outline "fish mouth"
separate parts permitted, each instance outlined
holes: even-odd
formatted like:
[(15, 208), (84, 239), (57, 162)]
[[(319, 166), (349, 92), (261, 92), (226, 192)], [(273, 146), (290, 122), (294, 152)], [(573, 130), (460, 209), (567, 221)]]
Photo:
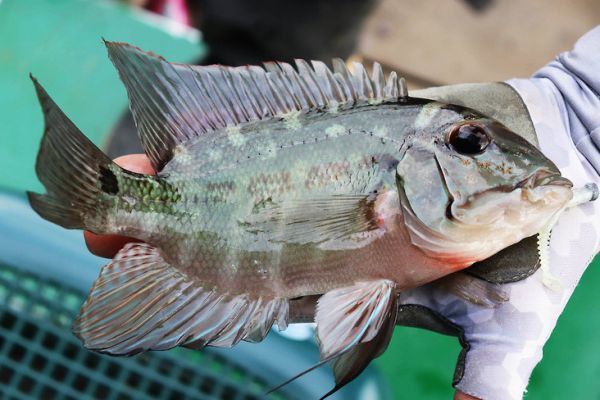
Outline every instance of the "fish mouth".
[(573, 183), (569, 179), (565, 178), (559, 173), (543, 169), (537, 171), (533, 174), (519, 182), (515, 188), (530, 189), (543, 186), (560, 186), (565, 187), (569, 189), (573, 187)]
[(518, 226), (525, 223), (534, 225), (528, 215), (538, 214), (540, 218), (547, 214), (552, 214), (572, 198), (572, 182), (555, 171), (541, 168), (512, 187), (497, 188), (477, 193), (469, 201), (462, 204), (451, 204), (450, 213), (454, 220), (468, 225), (479, 226), (485, 225), (496, 226), (497, 222), (505, 226)]

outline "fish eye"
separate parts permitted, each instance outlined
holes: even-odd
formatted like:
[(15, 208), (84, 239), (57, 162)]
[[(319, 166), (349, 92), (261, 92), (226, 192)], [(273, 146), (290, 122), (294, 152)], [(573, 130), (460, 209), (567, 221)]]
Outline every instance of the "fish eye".
[(460, 153), (469, 155), (481, 153), (484, 151), (491, 142), (490, 136), (488, 134), (486, 128), (478, 124), (470, 123), (454, 126), (450, 131), (447, 137), (447, 143), (455, 150)]

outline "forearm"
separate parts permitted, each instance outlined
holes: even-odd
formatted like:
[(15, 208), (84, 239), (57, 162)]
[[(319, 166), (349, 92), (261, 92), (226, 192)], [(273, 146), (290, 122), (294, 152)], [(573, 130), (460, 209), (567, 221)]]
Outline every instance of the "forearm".
[[(551, 333), (559, 316), (587, 266), (600, 247), (600, 201), (567, 210), (553, 231), (550, 244), (549, 271), (561, 282), (562, 290), (551, 290), (543, 284), (541, 273), (537, 273), (525, 280), (504, 285), (512, 300), (492, 310), (485, 310), (462, 302), (433, 288), (420, 289), (404, 295), (403, 304), (419, 304), (437, 312), (464, 330), (464, 338), (469, 344), (463, 372), (454, 383), (458, 390), (454, 399), (516, 399), (521, 398), (532, 370), (542, 357), (542, 347)], [(560, 56), (530, 79), (518, 79), (507, 82), (518, 94), (517, 99), (497, 84), (461, 85), (427, 90), (416, 94), (425, 97), (436, 97), (448, 102), (463, 104), (479, 110), (482, 104), (490, 110), (485, 111), (508, 126), (515, 117), (525, 117), (535, 131), (535, 137), (530, 138), (527, 132), (527, 124), (511, 128), (533, 142), (538, 142), (541, 149), (558, 167), (563, 175), (573, 181), (575, 187), (581, 187), (590, 182), (600, 185), (600, 139), (600, 98), (600, 74), (600, 27), (581, 39), (573, 51)], [(470, 397), (462, 392), (470, 393), (479, 397)]]
[(558, 95), (556, 101), (566, 125), (566, 129), (570, 136), (575, 147), (595, 170), (596, 174), (600, 174), (600, 73), (600, 27), (597, 27), (579, 39), (572, 50), (561, 54), (553, 61), (534, 74), (532, 81), (545, 80), (543, 84), (554, 87)]

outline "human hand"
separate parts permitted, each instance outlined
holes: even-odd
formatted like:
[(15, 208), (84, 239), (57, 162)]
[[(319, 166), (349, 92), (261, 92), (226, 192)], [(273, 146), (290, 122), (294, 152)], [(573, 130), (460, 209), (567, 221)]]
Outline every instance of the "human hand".
[[(560, 288), (549, 289), (543, 282), (543, 272), (539, 271), (523, 280), (502, 286), (511, 299), (495, 308), (487, 308), (469, 303), (435, 285), (429, 285), (401, 294), (400, 304), (423, 307), (423, 315), (428, 313), (458, 329), (463, 347), (455, 375), (454, 386), (463, 392), (484, 399), (518, 399), (522, 397), (532, 371), (542, 357), (542, 349), (580, 278), (600, 247), (600, 204), (596, 202), (567, 210), (553, 229), (549, 251), (550, 272), (560, 283)], [(600, 61), (595, 59), (600, 45), (600, 29), (596, 28), (580, 41), (573, 52), (562, 55), (530, 79), (508, 81), (514, 90), (503, 84), (461, 85), (427, 90), (416, 95), (468, 106), (498, 119), (506, 125), (521, 125), (521, 129), (513, 128), (517, 133), (529, 130), (523, 119), (528, 120), (536, 135), (527, 139), (534, 142), (538, 140), (541, 149), (578, 188), (589, 182), (600, 183), (600, 157), (593, 143), (598, 130), (595, 116), (600, 108), (600, 101), (595, 94), (600, 88), (600, 77), (594, 74)], [(405, 325), (418, 326), (440, 331), (427, 322), (427, 317), (404, 319), (401, 311), (398, 322)], [(456, 399), (470, 399), (457, 391)]]

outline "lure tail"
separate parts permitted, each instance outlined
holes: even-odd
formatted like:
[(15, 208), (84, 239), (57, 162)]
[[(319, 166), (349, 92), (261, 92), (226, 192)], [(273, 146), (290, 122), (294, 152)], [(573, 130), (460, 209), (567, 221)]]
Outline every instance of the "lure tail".
[(118, 182), (114, 172), (120, 169), (78, 129), (64, 114), (34, 77), (31, 76), (44, 114), (45, 122), (45, 129), (36, 163), (36, 172), (48, 194), (27, 193), (32, 208), (42, 217), (66, 228), (100, 231), (106, 218), (107, 202), (117, 191)]

